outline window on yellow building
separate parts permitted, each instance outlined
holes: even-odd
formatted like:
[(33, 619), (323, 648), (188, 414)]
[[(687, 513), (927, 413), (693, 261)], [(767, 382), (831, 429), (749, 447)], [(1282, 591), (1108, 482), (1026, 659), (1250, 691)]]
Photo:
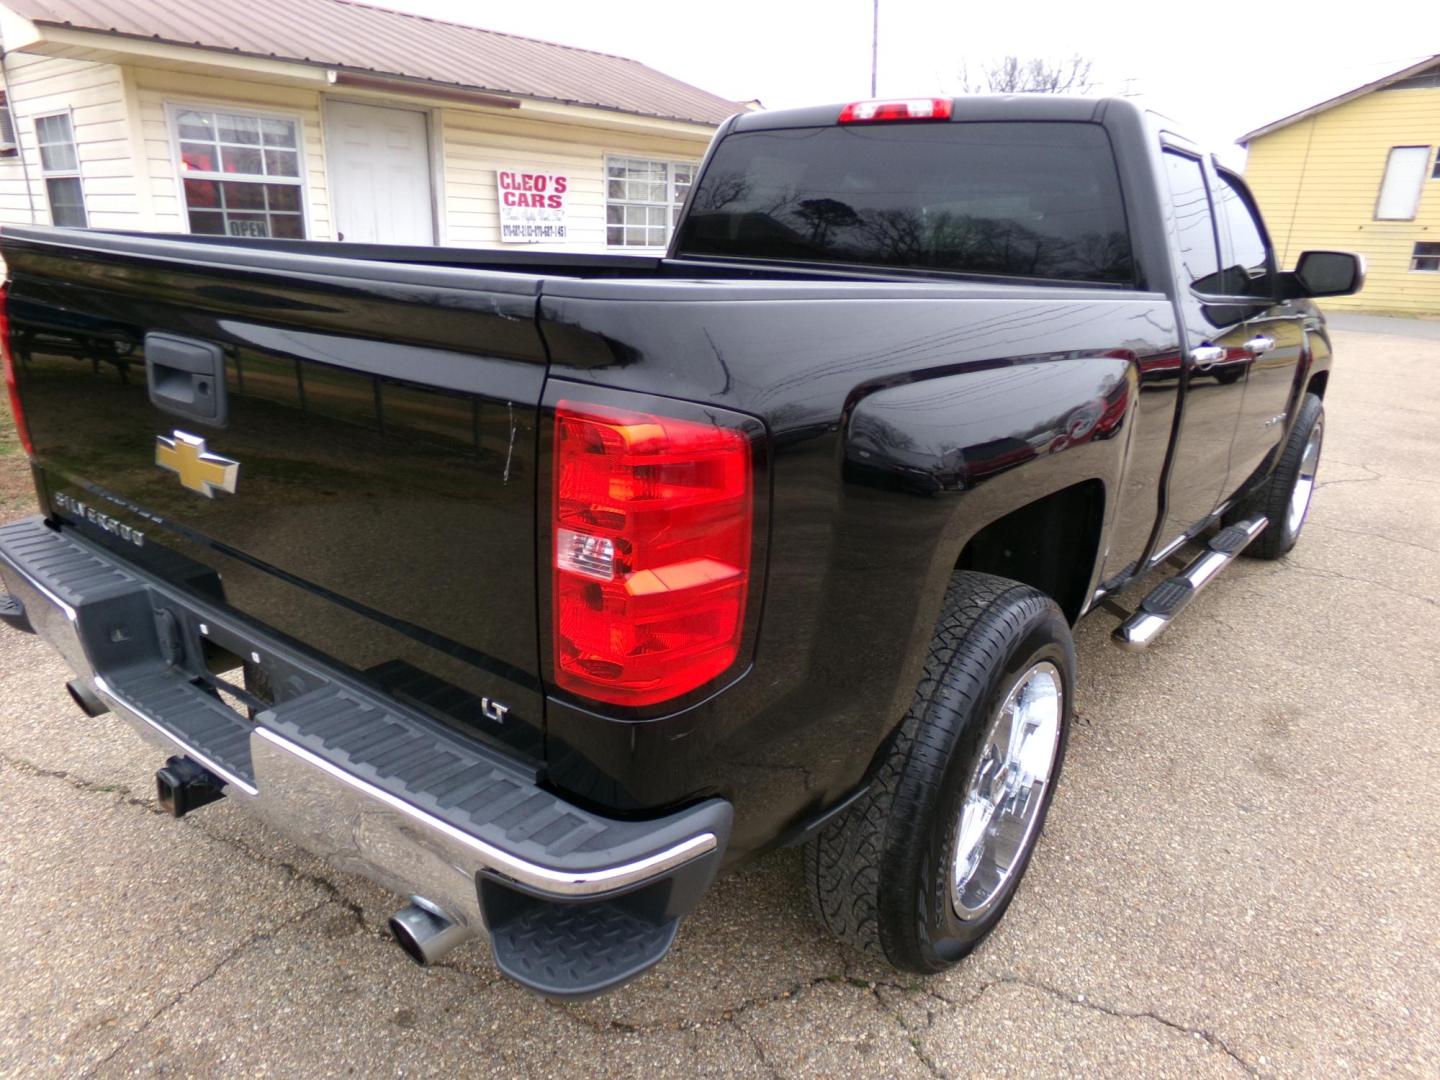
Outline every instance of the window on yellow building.
[(1398, 146), (1390, 150), (1374, 216), (1378, 220), (1412, 220), (1415, 216), (1432, 149), (1428, 146)]
[(1414, 247), (1411, 269), (1415, 271), (1440, 273), (1440, 242), (1417, 242)]

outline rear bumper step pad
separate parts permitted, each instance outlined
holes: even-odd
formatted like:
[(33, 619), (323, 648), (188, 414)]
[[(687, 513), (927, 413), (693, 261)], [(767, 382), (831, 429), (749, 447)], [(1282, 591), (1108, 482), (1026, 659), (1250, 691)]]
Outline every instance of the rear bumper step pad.
[[(168, 753), (188, 757), (226, 783), (225, 794), (346, 872), (358, 872), (403, 895), (422, 897), (460, 925), (490, 933), (497, 963), (513, 979), (551, 997), (581, 998), (610, 989), (662, 959), (682, 916), (694, 907), (717, 871), (733, 818), (730, 804), (716, 798), (660, 819), (636, 821), (608, 819), (544, 790), (538, 770), (468, 739), (224, 607), (171, 587), (121, 562), (94, 544), (33, 518), (0, 528), (0, 575), (21, 612), (122, 717)], [(258, 652), (290, 695), (250, 719), (224, 702), (199, 670), (198, 634), (240, 656)]]

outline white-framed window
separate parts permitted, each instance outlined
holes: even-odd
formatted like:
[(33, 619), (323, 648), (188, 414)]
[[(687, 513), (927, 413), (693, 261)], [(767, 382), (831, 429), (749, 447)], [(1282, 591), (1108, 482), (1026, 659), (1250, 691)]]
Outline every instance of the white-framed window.
[(196, 234), (303, 239), (307, 235), (304, 206), (302, 125), (298, 117), (244, 111), (225, 107), (174, 105), (169, 107), (189, 231)]
[(1440, 242), (1417, 242), (1414, 246), (1412, 257), (1411, 271), (1440, 273)]
[(612, 155), (606, 158), (606, 244), (613, 247), (663, 247), (667, 244), (695, 175), (696, 163)]
[(1378, 220), (1413, 220), (1416, 214), (1426, 173), (1430, 163), (1430, 146), (1398, 146), (1390, 149), (1374, 216)]
[(0, 157), (12, 157), (18, 155), (18, 142), (14, 125), (14, 121), (8, 100), (8, 95), (6, 91), (0, 90)]
[(71, 114), (67, 111), (34, 117), (43, 177), (54, 225), (83, 228), (88, 224)]

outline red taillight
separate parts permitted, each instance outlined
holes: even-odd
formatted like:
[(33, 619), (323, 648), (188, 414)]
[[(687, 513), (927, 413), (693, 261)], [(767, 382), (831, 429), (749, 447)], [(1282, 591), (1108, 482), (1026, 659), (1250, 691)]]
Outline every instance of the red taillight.
[(10, 331), (8, 313), (8, 283), (0, 284), (0, 360), (3, 360), (4, 379), (8, 393), (12, 415), (21, 444), (27, 454), (33, 455), (33, 449), (20, 398), (16, 369), (10, 346)]
[(561, 401), (555, 417), (553, 535), (555, 681), (561, 688), (586, 698), (627, 706), (644, 706), (679, 697), (719, 676), (735, 663), (741, 641), (750, 576), (753, 511), (752, 451), (746, 433), (714, 424)]
[(839, 117), (838, 123), (847, 124), (881, 122), (949, 120), (953, 102), (947, 98), (913, 98), (863, 101), (846, 104)]

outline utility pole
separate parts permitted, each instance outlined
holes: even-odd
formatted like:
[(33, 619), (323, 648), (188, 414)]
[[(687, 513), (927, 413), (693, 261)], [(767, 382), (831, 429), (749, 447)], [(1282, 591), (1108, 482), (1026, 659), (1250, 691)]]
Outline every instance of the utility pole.
[(873, 0), (872, 33), (872, 63), (870, 93), (872, 98), (877, 97), (878, 31), (878, 16), (879, 0)]

